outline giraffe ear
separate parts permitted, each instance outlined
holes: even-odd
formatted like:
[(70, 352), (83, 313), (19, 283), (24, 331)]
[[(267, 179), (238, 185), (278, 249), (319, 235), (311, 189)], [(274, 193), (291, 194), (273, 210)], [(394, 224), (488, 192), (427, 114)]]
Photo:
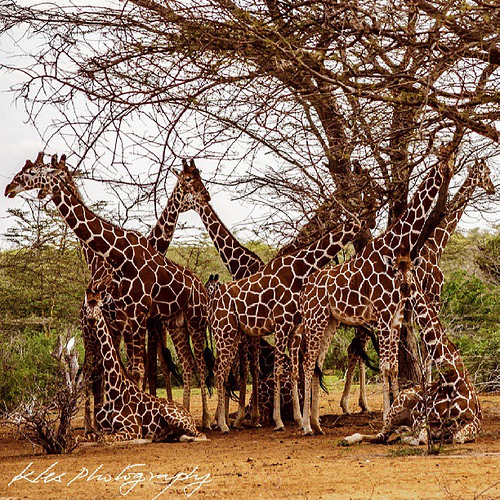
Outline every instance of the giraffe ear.
[(215, 280), (213, 281), (218, 281), (219, 279), (219, 275), (217, 274), (215, 274), (213, 278)]
[(181, 173), (181, 172), (173, 168), (171, 170), (174, 175), (178, 178), (180, 177)]
[(382, 255), (382, 260), (389, 269), (393, 269), (395, 265), (395, 258), (389, 255)]
[(419, 256), (418, 256), (413, 259), (412, 263), (414, 267), (418, 267), (421, 266), (424, 261), (423, 257)]
[(57, 167), (58, 163), (58, 159), (57, 154), (53, 154), (55, 155), (52, 155), (51, 160), (51, 166), (56, 167)]

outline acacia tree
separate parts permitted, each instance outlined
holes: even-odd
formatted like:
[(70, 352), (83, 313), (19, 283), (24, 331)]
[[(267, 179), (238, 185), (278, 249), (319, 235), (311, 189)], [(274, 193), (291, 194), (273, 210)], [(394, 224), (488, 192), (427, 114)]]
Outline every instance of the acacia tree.
[[(435, 143), (452, 143), (458, 150), (457, 171), (474, 158), (494, 157), (499, 138), (500, 60), (500, 14), (493, 2), (474, 0), (390, 0), (386, 2), (346, 0), (279, 1), (275, 0), (140, 0), (116, 1), (96, 6), (41, 4), (27, 8), (12, 0), (2, 0), (2, 31), (8, 33), (36, 34), (43, 41), (23, 66), (24, 82), (18, 90), (35, 122), (39, 110), (48, 106), (59, 114), (48, 134), (64, 134), (80, 159), (112, 153), (112, 168), (98, 162), (92, 174), (113, 179), (118, 193), (133, 187), (133, 196), (121, 196), (126, 207), (154, 198), (167, 173), (170, 159), (180, 155), (219, 158), (218, 180), (228, 188), (237, 189), (272, 208), (268, 225), (283, 241), (298, 234), (302, 243), (335, 224), (342, 212), (367, 220), (369, 229), (389, 223), (403, 211), (412, 188), (433, 160)], [(233, 165), (244, 160), (246, 173), (235, 175)], [(368, 229), (358, 246), (372, 238)], [(130, 166), (134, 154), (142, 158)]]

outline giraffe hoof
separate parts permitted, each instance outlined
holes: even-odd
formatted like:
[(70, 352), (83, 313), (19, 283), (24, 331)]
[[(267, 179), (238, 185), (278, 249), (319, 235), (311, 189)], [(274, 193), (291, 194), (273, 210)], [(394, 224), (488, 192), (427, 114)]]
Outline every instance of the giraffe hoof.
[(272, 430), (275, 432), (284, 432), (286, 430), (284, 426), (285, 425), (279, 425), (281, 426), (277, 426)]

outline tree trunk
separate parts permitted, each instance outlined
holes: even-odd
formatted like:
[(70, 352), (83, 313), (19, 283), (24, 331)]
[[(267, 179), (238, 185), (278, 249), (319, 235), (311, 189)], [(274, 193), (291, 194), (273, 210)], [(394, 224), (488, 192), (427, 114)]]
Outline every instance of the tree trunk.
[(403, 389), (408, 386), (414, 385), (422, 382), (422, 369), (416, 336), (411, 324), (411, 309), (407, 303), (404, 313), (404, 320), (401, 329), (399, 348), (399, 378), (400, 388)]

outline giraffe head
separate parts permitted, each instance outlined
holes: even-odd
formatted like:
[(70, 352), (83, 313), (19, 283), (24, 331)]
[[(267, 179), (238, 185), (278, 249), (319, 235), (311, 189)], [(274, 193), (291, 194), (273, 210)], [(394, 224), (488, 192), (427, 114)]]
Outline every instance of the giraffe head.
[(188, 164), (188, 160), (182, 159), (183, 171), (172, 170), (179, 180), (175, 188), (179, 190), (181, 198), (180, 207), (180, 212), (186, 212), (190, 210), (195, 210), (199, 207), (210, 202), (210, 195), (208, 192), (201, 179), (200, 172), (196, 167), (193, 159), (192, 158)]
[(209, 298), (213, 297), (215, 293), (220, 287), (219, 275), (217, 274), (213, 275), (211, 274), (209, 278), (205, 284), (205, 287)]
[(101, 313), (101, 309), (103, 305), (102, 296), (101, 292), (90, 289), (87, 289), (86, 291), (84, 303), (85, 311), (87, 319), (94, 321), (98, 319)]
[(478, 183), (478, 187), (482, 188), (489, 196), (495, 194), (495, 188), (490, 176), (491, 171), (484, 159), (476, 160), (473, 166), (470, 168), (472, 173), (477, 176)]
[[(43, 199), (52, 189), (52, 180), (54, 176), (68, 175), (69, 172), (65, 163), (66, 158), (64, 154), (58, 162), (57, 155), (53, 155), (50, 163), (43, 163), (44, 153), (40, 151), (35, 162), (27, 160), (25, 165), (19, 173), (15, 175), (13, 179), (8, 185), (5, 190), (5, 196), (12, 198), (22, 192), (39, 188), (38, 198)], [(72, 179), (71, 184), (73, 185)]]
[(394, 255), (382, 255), (382, 258), (388, 268), (388, 273), (394, 276), (396, 282), (403, 296), (408, 297), (414, 280), (413, 269), (421, 265), (422, 259), (420, 256), (412, 260), (410, 256), (410, 252), (406, 248), (401, 248), (396, 251)]

